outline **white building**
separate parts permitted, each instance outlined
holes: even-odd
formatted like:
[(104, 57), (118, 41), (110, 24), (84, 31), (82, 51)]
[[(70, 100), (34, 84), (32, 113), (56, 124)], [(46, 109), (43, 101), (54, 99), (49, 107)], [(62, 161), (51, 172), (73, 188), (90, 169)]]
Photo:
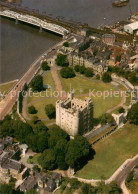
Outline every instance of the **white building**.
[(70, 93), (69, 95), (68, 93), (68, 98), (65, 100), (60, 100), (56, 102), (56, 124), (62, 128), (64, 130), (71, 136), (74, 136), (78, 134), (82, 135), (91, 130), (92, 129), (93, 111), (93, 103), (91, 99), (92, 98), (85, 98), (85, 100), (81, 100), (74, 98), (72, 93)]
[(124, 31), (130, 34), (134, 34), (134, 32), (137, 32), (138, 28), (138, 21), (134, 22), (124, 26)]

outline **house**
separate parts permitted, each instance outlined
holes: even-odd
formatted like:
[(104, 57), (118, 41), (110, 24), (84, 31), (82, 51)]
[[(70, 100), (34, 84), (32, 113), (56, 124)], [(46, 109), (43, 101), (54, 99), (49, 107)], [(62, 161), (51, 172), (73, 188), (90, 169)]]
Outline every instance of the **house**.
[(55, 172), (51, 173), (48, 173), (44, 174), (35, 172), (35, 174), (31, 175), (26, 179), (25, 180), (20, 186), (20, 191), (26, 192), (27, 191), (31, 189), (36, 187), (39, 192), (40, 194), (40, 192), (45, 194), (46, 193), (52, 192), (58, 187), (61, 180), (61, 176), (60, 174)]
[(3, 182), (9, 183), (8, 182), (11, 176), (14, 178), (18, 178), (17, 177), (20, 172), (21, 167), (21, 163), (17, 162), (19, 161), (13, 160), (12, 161), (11, 156), (14, 154), (10, 152), (5, 152), (5, 151), (1, 153), (0, 158), (0, 180)]
[(138, 31), (138, 21), (134, 22), (124, 26), (124, 31), (130, 34), (133, 34)]

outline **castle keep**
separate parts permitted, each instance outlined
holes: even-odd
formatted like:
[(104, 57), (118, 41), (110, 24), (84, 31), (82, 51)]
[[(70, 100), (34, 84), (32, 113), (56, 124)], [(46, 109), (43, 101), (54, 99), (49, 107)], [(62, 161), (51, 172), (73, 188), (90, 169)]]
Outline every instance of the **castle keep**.
[(74, 136), (78, 134), (82, 135), (91, 130), (92, 128), (93, 110), (93, 104), (91, 98), (85, 98), (85, 100), (81, 100), (74, 98), (73, 94), (71, 93), (69, 93), (67, 99), (65, 100), (60, 100), (56, 102), (56, 124), (62, 128), (64, 130), (71, 136)]

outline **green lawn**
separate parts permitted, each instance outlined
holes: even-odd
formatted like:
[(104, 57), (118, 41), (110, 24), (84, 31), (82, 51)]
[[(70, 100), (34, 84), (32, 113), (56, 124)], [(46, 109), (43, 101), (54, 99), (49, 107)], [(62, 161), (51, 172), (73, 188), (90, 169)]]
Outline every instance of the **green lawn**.
[(47, 73), (43, 76), (43, 80), (44, 86), (46, 84), (50, 85), (53, 90), (55, 90), (55, 84), (50, 71), (46, 72)]
[[(53, 104), (55, 106), (57, 99), (58, 98), (45, 98), (47, 99), (42, 99), (42, 100), (35, 103), (33, 103), (33, 105), (36, 109), (38, 111), (36, 115), (35, 113), (36, 117), (37, 115), (39, 119), (48, 119), (48, 118), (45, 112), (45, 106), (48, 104)], [(33, 114), (29, 114), (28, 112), (28, 114), (30, 118), (34, 116), (35, 115)], [(48, 121), (53, 122), (56, 120), (54, 119)]]
[(41, 153), (34, 155), (32, 159), (28, 159), (27, 162), (27, 163), (31, 163), (38, 164), (38, 159), (41, 155)]
[(17, 82), (18, 81), (14, 81), (12, 82), (5, 84), (7, 83), (0, 85), (0, 92), (5, 94), (9, 92)]
[(29, 97), (28, 98), (27, 102), (29, 103), (36, 100), (40, 100), (46, 97), (50, 97), (52, 93), (52, 92), (56, 91), (54, 82), (50, 71), (48, 71), (48, 73), (47, 71), (43, 77), (43, 84), (45, 85), (47, 84), (51, 86), (51, 89), (46, 89), (45, 91), (39, 92), (34, 92), (36, 93), (31, 92)]
[(134, 156), (138, 153), (138, 131), (136, 126), (135, 125), (131, 125), (127, 123), (124, 127), (113, 134), (102, 140), (93, 146), (94, 150), (95, 148), (96, 153), (93, 160), (89, 161), (81, 170), (76, 173), (76, 176), (79, 177), (89, 179), (99, 179), (102, 177), (109, 178), (115, 171), (125, 160)]

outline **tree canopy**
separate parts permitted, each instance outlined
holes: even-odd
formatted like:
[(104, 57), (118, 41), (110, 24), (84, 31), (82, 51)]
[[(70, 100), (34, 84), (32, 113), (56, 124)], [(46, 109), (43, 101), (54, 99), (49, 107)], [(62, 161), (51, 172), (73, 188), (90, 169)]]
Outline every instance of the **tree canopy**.
[(113, 81), (112, 80), (111, 75), (107, 72), (105, 72), (102, 76), (102, 81), (106, 83)]
[(67, 67), (69, 64), (67, 58), (67, 56), (66, 55), (58, 54), (56, 60), (55, 61), (58, 66)]
[(60, 71), (61, 76), (64, 78), (71, 78), (75, 77), (75, 74), (72, 68), (68, 67), (63, 67)]
[(49, 119), (54, 119), (56, 116), (56, 110), (53, 104), (49, 104), (45, 106), (45, 110), (46, 114), (47, 115)]
[(128, 116), (127, 117), (131, 124), (133, 124), (138, 125), (138, 101), (137, 103), (133, 104), (131, 108), (128, 112)]
[(43, 61), (41, 65), (43, 71), (47, 71), (51, 69), (50, 68), (47, 61)]
[(31, 86), (33, 91), (38, 91), (39, 92), (43, 90), (43, 77), (40, 75), (36, 75), (38, 76), (35, 76), (31, 82)]
[(37, 112), (37, 111), (34, 106), (29, 106), (28, 109), (28, 113), (31, 114), (36, 114)]

